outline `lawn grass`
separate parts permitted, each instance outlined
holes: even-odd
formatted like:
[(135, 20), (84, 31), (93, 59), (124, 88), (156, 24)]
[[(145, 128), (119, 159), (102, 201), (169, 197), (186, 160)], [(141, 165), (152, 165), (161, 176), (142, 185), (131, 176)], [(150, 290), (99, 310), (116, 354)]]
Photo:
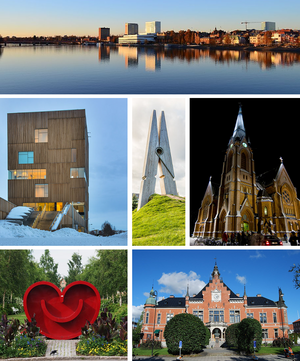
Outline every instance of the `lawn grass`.
[(151, 196), (151, 200), (138, 211), (133, 211), (132, 216), (132, 241), (134, 246), (164, 246), (175, 245), (180, 246), (185, 245), (185, 198), (171, 198), (167, 196), (162, 196), (155, 194)]
[[(280, 354), (284, 355), (284, 348), (282, 347), (278, 347), (262, 346), (258, 353), (257, 351), (256, 354), (259, 355), (267, 355), (272, 354), (276, 355)], [(294, 353), (299, 353), (300, 351), (300, 346), (293, 346), (292, 349)]]
[(20, 322), (21, 325), (27, 317), (24, 311), (23, 313), (21, 313), (10, 315), (7, 316), (8, 319), (18, 319)]
[[(152, 355), (152, 351), (153, 350), (149, 349), (133, 348), (133, 355), (136, 356), (150, 356)], [(168, 353), (168, 349), (167, 348), (163, 348), (161, 349), (154, 349), (153, 351), (153, 355), (156, 356), (173, 356)]]

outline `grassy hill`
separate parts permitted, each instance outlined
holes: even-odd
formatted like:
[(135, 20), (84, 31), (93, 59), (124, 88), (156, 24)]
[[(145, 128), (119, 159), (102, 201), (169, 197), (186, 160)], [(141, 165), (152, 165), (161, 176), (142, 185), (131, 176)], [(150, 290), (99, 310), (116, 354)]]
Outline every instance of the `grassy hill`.
[(181, 246), (185, 245), (185, 198), (169, 196), (163, 196), (155, 194), (150, 197), (152, 199), (138, 211), (136, 209), (132, 214), (132, 244), (135, 246), (167, 246), (172, 245)]

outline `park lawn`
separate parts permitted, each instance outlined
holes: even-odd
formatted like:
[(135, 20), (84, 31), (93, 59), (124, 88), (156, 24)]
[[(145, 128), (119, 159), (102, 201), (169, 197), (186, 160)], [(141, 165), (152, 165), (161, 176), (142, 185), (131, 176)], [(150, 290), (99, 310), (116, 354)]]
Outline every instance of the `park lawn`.
[[(136, 356), (150, 356), (152, 355), (152, 351), (153, 350), (149, 349), (133, 348), (133, 355)], [(154, 349), (153, 351), (153, 355), (156, 356), (172, 356), (168, 353), (168, 349), (167, 348), (163, 348), (161, 349)]]
[[(274, 355), (280, 354), (284, 355), (284, 348), (282, 347), (278, 347), (262, 346), (258, 353), (257, 351), (256, 354), (259, 355), (265, 355), (276, 354)], [(294, 353), (299, 353), (300, 351), (300, 346), (293, 346), (292, 349)]]
[(138, 211), (133, 211), (132, 216), (132, 242), (133, 246), (163, 246), (176, 245), (178, 246), (185, 245), (185, 198), (176, 197), (175, 199), (168, 196), (162, 196), (154, 194), (149, 202)]
[(20, 322), (21, 325), (27, 317), (25, 313), (26, 312), (22, 313), (10, 315), (7, 316), (8, 319), (18, 319)]

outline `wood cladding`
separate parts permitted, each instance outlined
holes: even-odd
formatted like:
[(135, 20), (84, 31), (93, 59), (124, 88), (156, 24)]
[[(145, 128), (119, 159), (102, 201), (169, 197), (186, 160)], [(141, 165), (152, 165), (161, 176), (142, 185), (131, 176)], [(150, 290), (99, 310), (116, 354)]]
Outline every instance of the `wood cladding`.
[[(8, 170), (21, 169), (46, 169), (46, 179), (8, 180), (8, 200), (17, 205), (23, 205), (23, 203), (37, 203), (42, 202), (46, 203), (57, 202), (85, 202), (86, 209), (87, 213), (89, 208), (88, 185), (88, 140), (85, 110), (70, 110), (66, 111), (58, 111), (8, 114), (7, 124), (8, 138)], [(18, 164), (18, 152), (34, 152), (34, 164)], [(44, 143), (35, 143), (35, 129), (48, 129), (48, 142)], [(35, 197), (35, 184), (48, 184), (48, 197)], [(70, 168), (84, 168), (87, 176), (87, 181), (83, 178), (70, 178)], [(72, 149), (76, 149), (76, 162), (72, 161)]]

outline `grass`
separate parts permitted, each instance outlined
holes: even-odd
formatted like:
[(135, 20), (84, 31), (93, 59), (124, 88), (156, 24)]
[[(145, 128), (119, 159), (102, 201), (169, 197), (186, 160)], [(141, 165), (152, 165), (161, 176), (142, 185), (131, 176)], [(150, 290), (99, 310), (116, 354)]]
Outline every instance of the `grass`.
[[(133, 355), (136, 356), (150, 356), (152, 355), (152, 351), (153, 350), (149, 349), (133, 348)], [(153, 355), (156, 356), (172, 356), (168, 353), (168, 349), (167, 348), (163, 348), (161, 349), (154, 349), (153, 351)]]
[(162, 196), (154, 194), (149, 202), (138, 211), (133, 211), (132, 216), (132, 242), (133, 246), (168, 246), (173, 245), (180, 246), (185, 245), (185, 198), (171, 198), (168, 196)]
[(24, 311), (23, 313), (21, 313), (10, 315), (7, 316), (8, 319), (18, 319), (20, 322), (20, 324), (24, 323), (24, 320), (28, 318), (27, 317)]
[[(284, 348), (282, 347), (278, 347), (262, 346), (258, 353), (257, 351), (256, 354), (259, 355), (263, 355), (276, 354), (276, 355), (280, 354), (284, 355)], [(300, 352), (300, 346), (296, 346), (292, 347), (293, 352), (296, 353)]]

